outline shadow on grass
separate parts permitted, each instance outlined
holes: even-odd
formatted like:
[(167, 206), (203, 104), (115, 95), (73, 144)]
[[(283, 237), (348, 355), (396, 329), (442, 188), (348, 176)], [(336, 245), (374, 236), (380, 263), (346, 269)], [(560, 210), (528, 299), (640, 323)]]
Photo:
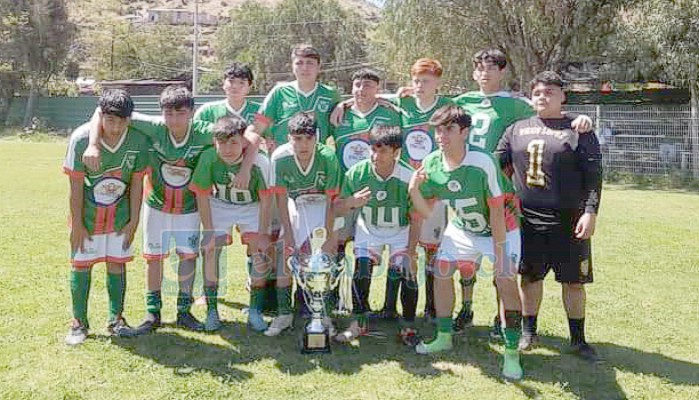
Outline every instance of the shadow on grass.
[[(227, 323), (223, 329), (214, 334), (228, 342), (229, 346), (210, 343), (199, 339), (197, 335), (183, 336), (176, 330), (162, 330), (154, 334), (138, 338), (114, 340), (115, 344), (138, 356), (149, 358), (162, 365), (173, 369), (175, 373), (191, 373), (195, 371), (205, 371), (230, 382), (252, 379), (255, 374), (236, 368), (260, 361), (273, 360), (280, 371), (293, 376), (302, 375), (320, 368), (331, 373), (350, 376), (369, 366), (392, 362), (396, 363), (405, 371), (415, 376), (426, 378), (455, 373), (454, 367), (472, 366), (490, 378), (501, 382), (502, 345), (490, 343), (487, 327), (473, 327), (463, 336), (456, 337), (454, 351), (447, 353), (420, 357), (396, 340), (397, 324), (383, 321), (376, 322), (376, 327), (385, 334), (385, 338), (361, 337), (359, 347), (333, 344), (332, 354), (304, 355), (299, 352), (299, 340), (304, 322), (297, 318), (295, 329), (275, 338), (270, 338), (251, 330), (243, 323)], [(594, 344), (603, 359), (604, 363), (592, 364), (565, 353), (568, 339), (542, 335), (540, 348), (522, 356), (526, 379), (515, 384), (526, 397), (535, 398), (542, 395), (531, 383), (537, 382), (559, 386), (561, 390), (585, 399), (622, 399), (628, 397), (617, 382), (617, 370), (637, 374), (650, 375), (676, 385), (699, 385), (699, 365), (611, 343)], [(433, 326), (419, 325), (420, 332), (432, 335)], [(340, 326), (345, 326), (349, 321), (341, 319)]]

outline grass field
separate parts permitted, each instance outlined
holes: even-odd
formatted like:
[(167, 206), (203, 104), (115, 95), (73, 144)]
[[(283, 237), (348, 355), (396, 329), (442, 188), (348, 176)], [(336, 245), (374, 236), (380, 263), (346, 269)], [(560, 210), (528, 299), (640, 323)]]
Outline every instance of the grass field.
[[(331, 355), (307, 357), (298, 353), (295, 334), (271, 339), (247, 330), (242, 308), (247, 304), (241, 250), (237, 245), (228, 254), (222, 316), (229, 324), (217, 334), (194, 334), (170, 326), (149, 337), (125, 340), (109, 339), (104, 332), (107, 309), (103, 265), (94, 269), (90, 308), (93, 336), (82, 346), (70, 349), (62, 343), (70, 316), (68, 279), (67, 180), (60, 170), (66, 142), (59, 140), (30, 143), (7, 137), (0, 139), (0, 252), (3, 256), (0, 266), (0, 399), (194, 399), (241, 398), (368, 399), (531, 398), (554, 399), (699, 399), (699, 194), (643, 190), (617, 186), (606, 188), (594, 244), (595, 284), (589, 287), (588, 337), (607, 362), (591, 366), (559, 351), (567, 340), (567, 324), (560, 300), (560, 289), (549, 276), (539, 324), (544, 345), (524, 357), (525, 380), (509, 385), (499, 378), (501, 346), (488, 342), (486, 326), (494, 312), (493, 288), (484, 277), (476, 287), (476, 325), (467, 335), (456, 339), (455, 351), (449, 355), (420, 357), (393, 341), (391, 324), (378, 326), (389, 334), (388, 339), (365, 338), (359, 347), (335, 347)], [(139, 259), (129, 266), (126, 317), (134, 324), (143, 316), (143, 261)], [(174, 320), (173, 285), (168, 283), (170, 296), (165, 298), (164, 319)], [(382, 281), (377, 283), (371, 300), (379, 308)], [(203, 316), (204, 306), (196, 306), (195, 314)]]

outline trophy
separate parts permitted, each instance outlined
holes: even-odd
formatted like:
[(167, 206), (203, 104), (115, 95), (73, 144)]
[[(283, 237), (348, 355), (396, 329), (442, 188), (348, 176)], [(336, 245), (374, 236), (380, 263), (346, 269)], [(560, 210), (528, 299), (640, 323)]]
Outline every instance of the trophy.
[(301, 352), (305, 354), (316, 353), (330, 353), (330, 342), (329, 327), (325, 326), (324, 322), (327, 312), (325, 305), (325, 300), (330, 292), (339, 284), (342, 270), (330, 255), (323, 252), (321, 248), (327, 237), (327, 232), (325, 228), (315, 228), (310, 239), (311, 255), (294, 255), (287, 262), (296, 279), (297, 284), (303, 293), (303, 297), (311, 313), (311, 319), (309, 323), (304, 329), (301, 347)]

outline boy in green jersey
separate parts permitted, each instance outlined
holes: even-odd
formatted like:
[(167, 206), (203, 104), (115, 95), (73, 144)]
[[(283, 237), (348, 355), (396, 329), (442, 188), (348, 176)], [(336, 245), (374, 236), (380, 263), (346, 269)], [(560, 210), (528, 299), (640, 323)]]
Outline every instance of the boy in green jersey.
[[(213, 144), (211, 124), (200, 120), (192, 120), (194, 99), (190, 91), (183, 87), (171, 86), (164, 90), (159, 99), (163, 117), (150, 117), (134, 113), (130, 126), (150, 138), (150, 167), (147, 182), (147, 193), (144, 209), (144, 245), (143, 254), (147, 261), (146, 285), (147, 289), (146, 297), (147, 313), (144, 321), (136, 330), (136, 334), (148, 333), (161, 326), (163, 260), (169, 255), (169, 243), (174, 239), (179, 262), (178, 267), (177, 326), (198, 331), (205, 327), (191, 313), (193, 286), (197, 259), (199, 251), (200, 223), (195, 194), (188, 187), (200, 154)], [(259, 144), (259, 138), (250, 133), (246, 138), (246, 149), (240, 172), (236, 175), (234, 186), (239, 189), (246, 189)], [(90, 134), (90, 145), (98, 149), (99, 129)], [(101, 117), (97, 111), (94, 120), (99, 121)], [(99, 159), (92, 161), (99, 165)]]
[(402, 290), (401, 297), (403, 309), (402, 329), (399, 334), (405, 344), (416, 346), (417, 340), (414, 324), (418, 296), (416, 254), (415, 250), (421, 223), (412, 217), (408, 189), (408, 184), (414, 170), (399, 158), (403, 140), (400, 126), (377, 125), (372, 128), (368, 139), (371, 147), (370, 159), (361, 161), (347, 171), (343, 181), (340, 200), (336, 202), (334, 210), (336, 215), (345, 214), (351, 210), (357, 210), (359, 215), (357, 220), (354, 243), (355, 263), (352, 290), (354, 319), (347, 330), (336, 337), (336, 341), (349, 342), (366, 333), (369, 308), (369, 292), (373, 266), (381, 263), (384, 247), (388, 247), (390, 276), (397, 276)]
[[(335, 241), (333, 233), (332, 200), (338, 193), (340, 181), (340, 166), (331, 148), (317, 142), (316, 132), (317, 125), (312, 113), (302, 112), (290, 119), (288, 130), (288, 142), (276, 149), (271, 158), (270, 184), (273, 189), (281, 223), (281, 240), (283, 245), (285, 258), (294, 253), (310, 254), (310, 235), (315, 228), (324, 227), (329, 234), (327, 241), (322, 247), (325, 252), (331, 254), (335, 252)], [(264, 334), (268, 336), (277, 336), (283, 331), (291, 327), (293, 319), (291, 307), (291, 276), (287, 265), (284, 261), (276, 269), (278, 314)], [(331, 324), (328, 319), (327, 323), (332, 332)]]
[(71, 263), (72, 267), (70, 276), (73, 314), (73, 320), (65, 342), (70, 345), (80, 344), (86, 339), (89, 327), (87, 318), (88, 300), (91, 283), (91, 269), (95, 263), (105, 262), (107, 266), (106, 284), (109, 298), (109, 309), (108, 330), (111, 334), (128, 336), (128, 327), (122, 315), (126, 282), (125, 264), (133, 259), (131, 245), (139, 220), (143, 187), (143, 176), (148, 165), (148, 145), (145, 137), (129, 129), (129, 120), (134, 106), (132, 100), (126, 92), (119, 90), (105, 92), (99, 99), (99, 107), (103, 115), (102, 124), (102, 165), (98, 170), (90, 171), (82, 162), (82, 156), (88, 145), (89, 124), (82, 125), (72, 134), (64, 164), (64, 171), (70, 178)]
[(243, 136), (247, 123), (238, 117), (223, 117), (217, 121), (213, 128), (214, 140), (214, 147), (204, 151), (200, 157), (189, 188), (196, 193), (197, 205), (205, 234), (202, 246), (204, 253), (204, 270), (205, 292), (208, 307), (205, 329), (209, 331), (218, 329), (221, 325), (217, 309), (218, 265), (222, 247), (232, 243), (231, 231), (235, 226), (240, 233), (243, 244), (247, 245), (247, 254), (250, 259), (260, 261), (251, 263), (252, 269), (249, 273), (251, 278), (249, 322), (252, 328), (258, 331), (264, 331), (267, 327), (262, 318), (262, 310), (266, 280), (267, 266), (263, 257), (254, 257), (254, 255), (263, 254), (269, 243), (269, 217), (271, 201), (271, 191), (268, 184), (269, 172), (269, 162), (264, 155), (258, 154), (252, 170), (248, 188), (244, 190), (237, 189), (232, 184), (234, 178), (241, 168), (244, 142)]
[(446, 202), (453, 216), (446, 227), (436, 258), (434, 277), (434, 289), (438, 328), (436, 339), (430, 342), (417, 344), (416, 351), (420, 354), (427, 354), (450, 350), (452, 346), (452, 314), (454, 299), (453, 273), (458, 270), (463, 279), (470, 279), (476, 272), (485, 256), (491, 258), (494, 266), (496, 284), (504, 310), (506, 348), (502, 375), (509, 379), (521, 379), (523, 373), (519, 360), (518, 343), (521, 332), (521, 306), (516, 278), (520, 251), (520, 235), (516, 221), (508, 228), (505, 216), (505, 194), (503, 187), (506, 180), (493, 156), (485, 152), (469, 151), (465, 146), (471, 119), (458, 106), (448, 106), (436, 111), (430, 121), (436, 128), (436, 139), (440, 149), (425, 158), (420, 169), (414, 174), (409, 186), (410, 196), (416, 210), (426, 218), (433, 210), (427, 199)]
[(248, 125), (254, 123), (254, 118), (260, 107), (259, 103), (246, 99), (250, 92), (253, 81), (253, 73), (248, 65), (237, 63), (232, 63), (224, 72), (224, 78), (222, 87), (227, 99), (205, 103), (198, 109), (194, 115), (194, 120), (200, 120), (212, 123), (217, 122), (220, 118), (228, 116), (235, 116), (244, 120)]
[(319, 143), (325, 143), (326, 139), (332, 135), (332, 127), (329, 122), (329, 116), (335, 106), (340, 100), (340, 95), (333, 87), (317, 82), (321, 69), (321, 60), (319, 51), (307, 44), (301, 44), (294, 47), (291, 54), (292, 69), (296, 80), (289, 82), (280, 82), (267, 94), (255, 118), (254, 124), (250, 125), (249, 130), (265, 137), (265, 143), (268, 153), (272, 154), (276, 147), (286, 144), (288, 135), (288, 125), (291, 118), (299, 112), (308, 112), (313, 113), (318, 127), (317, 138)]

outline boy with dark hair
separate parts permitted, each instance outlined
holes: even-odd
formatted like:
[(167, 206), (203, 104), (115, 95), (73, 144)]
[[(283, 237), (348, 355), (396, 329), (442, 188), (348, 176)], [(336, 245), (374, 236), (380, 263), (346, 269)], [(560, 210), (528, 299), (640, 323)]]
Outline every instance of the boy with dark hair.
[[(325, 227), (329, 235), (322, 249), (331, 255), (335, 249), (333, 234), (332, 202), (338, 192), (340, 181), (340, 171), (338, 162), (332, 150), (317, 141), (316, 132), (318, 127), (312, 112), (302, 112), (291, 118), (288, 124), (288, 142), (276, 149), (271, 158), (270, 186), (273, 188), (281, 222), (281, 238), (284, 250), (284, 261), (292, 252), (310, 254), (310, 235), (315, 228)], [(285, 261), (276, 268), (278, 314), (264, 334), (268, 336), (276, 336), (292, 326), (293, 318), (291, 307), (291, 274)], [(325, 321), (334, 336), (332, 324), (329, 319)]]
[(73, 321), (65, 341), (70, 345), (80, 344), (86, 339), (89, 327), (87, 317), (88, 301), (91, 282), (91, 271), (94, 264), (105, 261), (107, 268), (106, 286), (109, 298), (108, 332), (121, 336), (128, 336), (128, 326), (122, 315), (126, 282), (125, 264), (133, 259), (131, 247), (135, 231), (138, 225), (143, 185), (143, 176), (148, 165), (147, 141), (144, 136), (127, 128), (134, 106), (129, 95), (120, 89), (104, 93), (99, 100), (99, 107), (103, 115), (101, 123), (104, 133), (102, 137), (102, 165), (98, 170), (92, 171), (86, 168), (80, 159), (88, 144), (89, 124), (82, 125), (72, 134), (63, 168), (70, 178), (70, 211), (71, 231), (70, 235), (72, 268), (70, 276), (73, 314)]
[[(242, 244), (247, 245), (247, 257), (254, 260), (256, 255), (264, 254), (269, 242), (269, 217), (271, 201), (271, 191), (268, 184), (269, 170), (269, 162), (264, 155), (258, 154), (252, 169), (248, 188), (243, 190), (233, 187), (233, 181), (242, 164), (244, 140), (243, 135), (247, 125), (244, 120), (237, 117), (223, 117), (216, 122), (213, 129), (214, 147), (204, 151), (198, 162), (189, 187), (196, 195), (197, 205), (205, 234), (202, 246), (204, 253), (204, 270), (205, 292), (208, 307), (205, 329), (211, 331), (218, 329), (221, 325), (217, 309), (218, 265), (222, 247), (232, 243), (231, 229), (237, 227), (241, 235)], [(257, 257), (258, 263), (251, 263), (252, 269), (249, 273), (251, 277), (249, 323), (254, 330), (263, 331), (267, 328), (261, 316), (268, 265), (264, 262), (264, 257)]]
[(565, 99), (562, 78), (551, 70), (537, 75), (530, 84), (533, 105), (538, 116), (517, 122), (507, 129), (496, 152), (504, 168), (512, 168), (514, 184), (522, 206), (523, 222), (522, 261), (520, 267), (524, 322), (520, 350), (529, 350), (537, 341), (537, 317), (542, 297), (543, 280), (550, 269), (554, 269), (556, 280), (562, 284), (562, 296), (569, 323), (571, 348), (574, 353), (588, 360), (598, 360), (597, 354), (585, 340), (585, 284), (593, 282), (590, 239), (594, 233), (601, 192), (601, 158), (600, 147), (594, 132), (576, 133), (572, 126), (573, 118), (562, 113), (562, 105)]
[(194, 116), (194, 120), (201, 120), (214, 123), (219, 119), (226, 116), (235, 116), (243, 119), (249, 124), (254, 123), (254, 117), (259, 109), (260, 104), (246, 99), (250, 92), (253, 82), (253, 73), (248, 65), (237, 63), (232, 63), (224, 72), (222, 87), (226, 96), (226, 99), (203, 104), (196, 112)]
[(389, 257), (389, 269), (399, 276), (397, 292), (400, 288), (403, 311), (402, 329), (398, 333), (404, 344), (416, 346), (417, 338), (414, 323), (418, 297), (416, 254), (415, 250), (420, 230), (420, 221), (412, 213), (408, 191), (408, 184), (414, 170), (406, 163), (398, 159), (403, 142), (402, 132), (399, 126), (376, 125), (370, 130), (369, 141), (371, 148), (370, 159), (360, 161), (347, 171), (343, 181), (340, 200), (336, 202), (334, 210), (336, 215), (346, 214), (351, 210), (356, 210), (360, 213), (357, 221), (354, 242), (355, 264), (352, 291), (354, 318), (348, 329), (336, 337), (337, 342), (351, 342), (367, 332), (369, 305), (369, 292), (373, 266), (380, 264), (384, 247), (388, 247)]

